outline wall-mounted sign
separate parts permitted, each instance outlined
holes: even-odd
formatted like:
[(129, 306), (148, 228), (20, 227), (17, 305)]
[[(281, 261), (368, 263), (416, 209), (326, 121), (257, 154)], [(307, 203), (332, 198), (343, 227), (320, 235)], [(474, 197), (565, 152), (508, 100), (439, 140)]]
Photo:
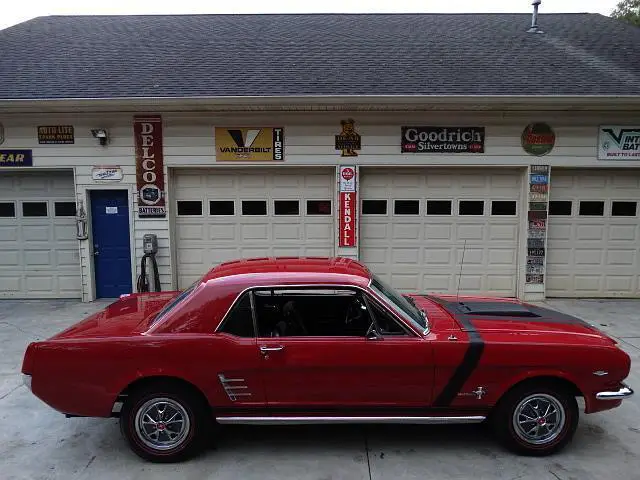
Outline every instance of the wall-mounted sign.
[(38, 140), (39, 144), (74, 144), (74, 127), (71, 125), (59, 125), (55, 126), (37, 126)]
[(543, 156), (551, 152), (555, 144), (556, 137), (552, 128), (545, 123), (530, 123), (524, 130), (521, 137), (522, 148), (531, 155), (538, 156)]
[(123, 173), (121, 167), (117, 166), (97, 166), (92, 168), (92, 179), (96, 181), (121, 181), (123, 177)]
[(484, 153), (485, 127), (437, 127), (431, 126), (409, 127), (401, 127), (401, 152), (406, 153)]
[(0, 167), (16, 167), (31, 166), (33, 165), (32, 154), (32, 150), (16, 149), (10, 150), (0, 150)]
[(118, 208), (116, 205), (115, 207), (111, 206), (107, 206), (106, 209), (105, 213), (108, 214), (117, 214), (118, 212)]
[(356, 208), (357, 204), (356, 177), (356, 170), (355, 166), (341, 166), (339, 171), (340, 179), (339, 234), (339, 247), (356, 247)]
[(215, 128), (216, 161), (279, 161), (284, 160), (284, 128), (268, 128), (252, 127), (250, 128)]
[(0, 123), (0, 145), (4, 142), (5, 138), (4, 130), (4, 126)]
[(598, 158), (602, 160), (640, 160), (640, 126), (602, 126), (599, 128), (598, 149)]
[(548, 165), (533, 165), (530, 167), (529, 182), (530, 186), (528, 216), (528, 230), (526, 268), (526, 273), (525, 282), (528, 284), (544, 284), (545, 249), (548, 209), (547, 195), (548, 195), (549, 174), (550, 170)]
[(353, 157), (358, 156), (357, 150), (361, 150), (361, 137), (355, 130), (355, 122), (353, 119), (341, 120), (342, 130), (340, 134), (335, 136), (335, 150), (341, 150), (341, 157)]
[(166, 217), (166, 211), (164, 189), (163, 154), (162, 120), (161, 116), (134, 116), (134, 134), (136, 158), (136, 179), (138, 194), (138, 213), (140, 217)]

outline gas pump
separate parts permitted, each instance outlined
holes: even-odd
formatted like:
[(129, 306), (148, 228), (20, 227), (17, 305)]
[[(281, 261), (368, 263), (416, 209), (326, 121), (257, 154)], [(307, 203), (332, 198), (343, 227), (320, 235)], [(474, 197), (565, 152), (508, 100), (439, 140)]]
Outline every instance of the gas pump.
[(157, 236), (154, 234), (145, 234), (143, 237), (143, 250), (144, 254), (141, 261), (140, 274), (137, 281), (137, 288), (138, 292), (160, 292), (161, 288), (158, 268), (155, 256), (158, 250), (158, 245)]

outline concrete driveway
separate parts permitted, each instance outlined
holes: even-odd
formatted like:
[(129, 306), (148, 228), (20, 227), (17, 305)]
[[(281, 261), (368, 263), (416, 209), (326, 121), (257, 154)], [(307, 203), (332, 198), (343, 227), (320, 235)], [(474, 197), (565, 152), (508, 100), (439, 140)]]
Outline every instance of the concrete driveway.
[[(512, 455), (497, 445), (483, 426), (324, 426), (302, 427), (227, 427), (218, 443), (201, 456), (187, 463), (174, 465), (157, 465), (144, 462), (130, 452), (120, 434), (117, 419), (67, 419), (38, 400), (21, 384), (20, 369), (24, 349), (29, 342), (46, 338), (108, 304), (102, 301), (89, 304), (61, 301), (0, 301), (0, 478), (5, 479), (170, 479), (294, 479), (298, 480), (379, 479), (546, 479), (553, 480), (618, 478), (640, 480), (640, 394), (626, 401), (616, 410), (582, 417), (574, 441), (562, 453), (546, 458), (529, 458)], [(584, 318), (620, 340), (622, 346), (632, 357), (634, 364), (628, 383), (640, 390), (640, 301), (552, 300), (546, 303), (553, 308)]]

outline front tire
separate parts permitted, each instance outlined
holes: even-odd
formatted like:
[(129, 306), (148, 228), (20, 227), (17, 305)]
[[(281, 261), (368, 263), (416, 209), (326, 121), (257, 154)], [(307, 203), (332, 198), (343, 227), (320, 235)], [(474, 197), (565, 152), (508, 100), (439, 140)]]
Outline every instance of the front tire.
[(195, 455), (202, 449), (211, 418), (207, 413), (207, 406), (202, 398), (190, 391), (170, 384), (154, 384), (134, 391), (124, 404), (120, 418), (120, 427), (131, 448), (137, 455), (146, 460), (159, 463), (167, 463), (183, 461)]
[(535, 456), (544, 456), (558, 452), (570, 442), (577, 428), (579, 416), (578, 406), (575, 397), (560, 387), (526, 384), (509, 391), (500, 401), (493, 416), (493, 425), (498, 437), (507, 448), (519, 454)]

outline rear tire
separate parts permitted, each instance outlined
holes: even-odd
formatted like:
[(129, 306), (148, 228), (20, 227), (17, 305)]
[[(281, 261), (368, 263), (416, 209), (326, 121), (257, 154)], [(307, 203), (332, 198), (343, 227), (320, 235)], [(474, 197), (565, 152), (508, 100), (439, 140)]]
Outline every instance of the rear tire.
[(169, 383), (162, 382), (146, 386), (136, 390), (130, 394), (122, 409), (120, 419), (120, 428), (130, 447), (137, 455), (146, 460), (159, 463), (181, 462), (199, 453), (203, 447), (212, 422), (210, 411), (203, 398), (188, 389)]
[(500, 400), (492, 417), (493, 427), (500, 441), (509, 449), (519, 454), (533, 456), (545, 456), (558, 452), (570, 442), (577, 428), (579, 416), (579, 411), (575, 397), (559, 386), (539, 384), (525, 384), (511, 390)]

